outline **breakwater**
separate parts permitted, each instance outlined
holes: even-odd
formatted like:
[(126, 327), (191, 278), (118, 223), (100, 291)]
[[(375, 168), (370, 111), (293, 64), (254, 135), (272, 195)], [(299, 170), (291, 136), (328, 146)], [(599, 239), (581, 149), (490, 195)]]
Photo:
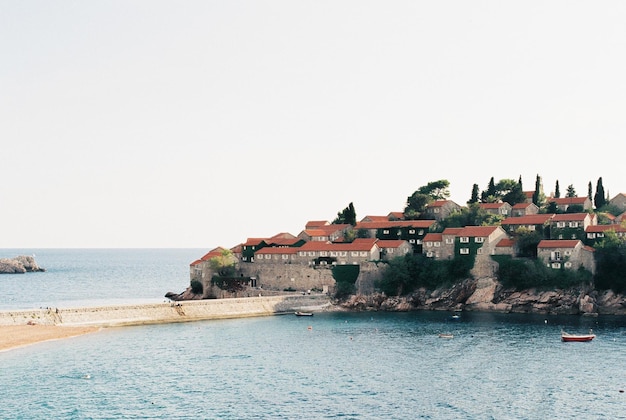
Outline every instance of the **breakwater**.
[(113, 326), (136, 325), (218, 319), (245, 317), (277, 315), (298, 311), (309, 311), (324, 310), (332, 305), (327, 295), (298, 295), (220, 299), (150, 304), (123, 305), (71, 308), (49, 308), (28, 310), (6, 311), (0, 311), (0, 325), (22, 325), (31, 323), (45, 325), (78, 326)]

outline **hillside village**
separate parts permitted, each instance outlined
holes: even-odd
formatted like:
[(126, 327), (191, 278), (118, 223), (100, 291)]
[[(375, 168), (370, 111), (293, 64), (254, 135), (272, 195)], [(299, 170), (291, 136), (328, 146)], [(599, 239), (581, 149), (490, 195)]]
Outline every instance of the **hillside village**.
[[(602, 225), (589, 197), (547, 198), (546, 205), (559, 209), (554, 213), (546, 213), (533, 203), (533, 191), (525, 192), (526, 200), (513, 206), (506, 202), (488, 203), (476, 203), (483, 212), (501, 216), (494, 225), (441, 228), (442, 221), (461, 210), (462, 206), (450, 200), (437, 200), (428, 204), (418, 220), (407, 220), (403, 212), (391, 212), (386, 215), (367, 215), (355, 224), (334, 224), (325, 220), (309, 221), (298, 235), (283, 232), (267, 238), (251, 238), (229, 249), (217, 247), (190, 264), (190, 280), (203, 284), (201, 298), (219, 298), (237, 296), (250, 296), (287, 291), (303, 293), (312, 291), (331, 293), (335, 283), (330, 268), (339, 265), (360, 265), (360, 272), (356, 284), (358, 293), (368, 294), (374, 292), (374, 284), (381, 276), (387, 261), (410, 253), (421, 254), (438, 261), (466, 256), (475, 258), (474, 268), (471, 273), (474, 278), (496, 277), (497, 265), (489, 256), (496, 255), (520, 256), (515, 234), (522, 229), (539, 233), (541, 238), (536, 248), (536, 257), (551, 269), (577, 270), (581, 267), (595, 274), (594, 244), (610, 230), (621, 236), (626, 235), (626, 195), (621, 193), (610, 199), (609, 205), (622, 211), (618, 217), (603, 213)], [(225, 283), (217, 284), (212, 280), (216, 273), (211, 260), (226, 257), (233, 258), (234, 271)]]

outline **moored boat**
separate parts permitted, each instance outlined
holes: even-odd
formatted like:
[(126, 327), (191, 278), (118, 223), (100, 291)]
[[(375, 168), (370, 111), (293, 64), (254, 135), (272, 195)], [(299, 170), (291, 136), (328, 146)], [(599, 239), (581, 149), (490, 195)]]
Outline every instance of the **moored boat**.
[(561, 340), (564, 342), (588, 342), (593, 340), (596, 336), (591, 329), (588, 334), (576, 335), (578, 334), (571, 334), (564, 332), (566, 331), (561, 331)]
[(313, 316), (313, 313), (311, 312), (306, 312), (296, 311), (295, 314), (297, 316)]

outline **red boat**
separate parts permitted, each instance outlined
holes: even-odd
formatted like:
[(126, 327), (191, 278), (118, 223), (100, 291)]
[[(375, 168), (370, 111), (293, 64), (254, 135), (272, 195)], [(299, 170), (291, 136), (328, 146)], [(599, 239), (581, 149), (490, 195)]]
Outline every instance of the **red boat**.
[(596, 336), (590, 329), (589, 334), (581, 335), (569, 334), (563, 331), (561, 333), (561, 338), (563, 342), (587, 342), (593, 340)]

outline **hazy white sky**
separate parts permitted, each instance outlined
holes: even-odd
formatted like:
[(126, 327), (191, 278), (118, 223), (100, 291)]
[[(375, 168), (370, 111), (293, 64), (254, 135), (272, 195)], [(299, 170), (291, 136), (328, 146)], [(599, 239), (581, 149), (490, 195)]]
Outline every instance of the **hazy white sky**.
[(474, 183), (485, 190), (490, 179), (523, 179), (524, 190), (533, 190), (537, 173), (549, 194), (558, 179), (562, 194), (571, 183), (582, 197), (600, 176), (611, 197), (626, 190), (624, 172), (626, 112), (626, 2), (620, 1), (276, 1), (40, 1), (0, 0), (0, 247), (231, 247), (250, 237), (267, 237), (283, 231), (298, 235), (308, 220), (331, 220), (352, 201), (358, 218), (403, 210), (408, 196), (430, 181), (449, 179), (453, 201), (465, 205)]

